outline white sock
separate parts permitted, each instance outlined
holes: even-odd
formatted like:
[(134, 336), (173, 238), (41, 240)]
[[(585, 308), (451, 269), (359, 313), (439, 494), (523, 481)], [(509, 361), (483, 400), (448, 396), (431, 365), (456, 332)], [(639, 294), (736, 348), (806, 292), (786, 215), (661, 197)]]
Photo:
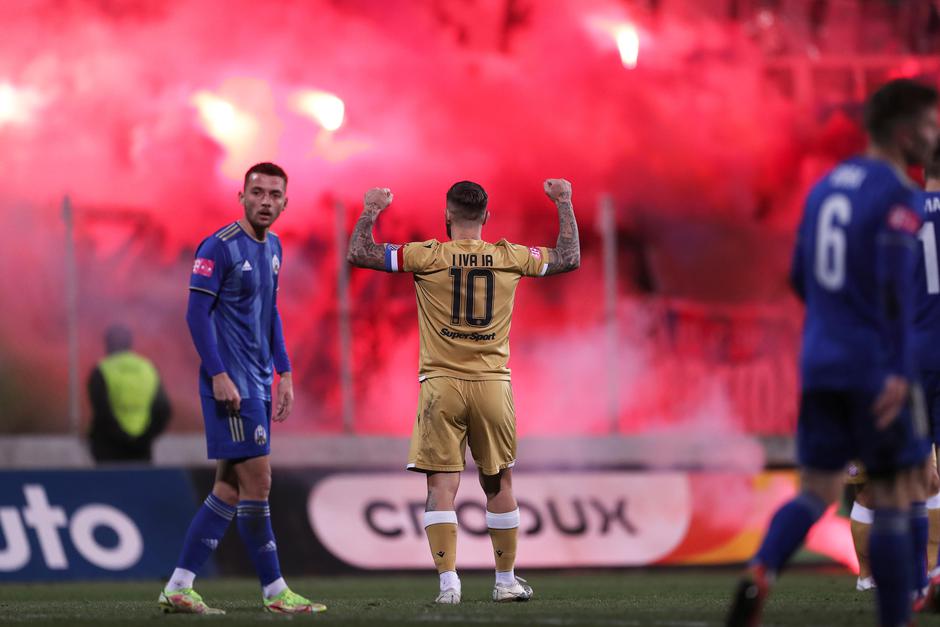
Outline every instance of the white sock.
[(461, 583), (456, 571), (446, 571), (439, 574), (440, 586), (440, 591), (442, 591), (453, 588), (459, 592), (461, 589)]
[(166, 592), (174, 592), (183, 589), (192, 588), (196, 574), (186, 569), (176, 568), (167, 583), (165, 589)]
[(874, 520), (874, 510), (863, 506), (856, 501), (853, 505), (850, 515), (850, 519), (860, 523), (871, 525)]
[(288, 587), (283, 577), (281, 577), (263, 587), (263, 594), (264, 598), (269, 599), (276, 596)]
[(495, 578), (496, 584), (507, 585), (511, 585), (515, 583), (514, 569), (509, 571), (495, 571)]
[(927, 499), (926, 504), (928, 510), (933, 509), (940, 509), (940, 493), (932, 496)]

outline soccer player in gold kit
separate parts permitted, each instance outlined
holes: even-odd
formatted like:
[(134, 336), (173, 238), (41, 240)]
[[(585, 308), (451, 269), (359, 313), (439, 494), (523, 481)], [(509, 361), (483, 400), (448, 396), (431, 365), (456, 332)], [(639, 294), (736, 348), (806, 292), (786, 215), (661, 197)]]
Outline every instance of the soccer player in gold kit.
[(570, 183), (562, 178), (545, 180), (544, 191), (557, 207), (560, 227), (555, 248), (521, 246), (502, 239), (494, 244), (482, 240), (482, 228), (488, 217), (486, 192), (476, 183), (462, 180), (447, 191), (445, 217), (449, 241), (430, 240), (399, 245), (375, 243), (372, 232), (377, 217), (393, 200), (389, 188), (368, 190), (364, 198), (364, 209), (351, 236), (347, 260), (362, 268), (413, 273), (417, 297), (420, 339), (419, 400), (407, 468), (426, 474), (428, 491), (424, 525), (441, 584), (437, 603), (460, 603), (461, 587), (456, 571), (457, 518), (454, 505), (468, 442), (479, 472), (479, 480), (486, 497), (486, 517), (497, 566), (493, 601), (525, 601), (532, 597), (532, 588), (513, 574), (520, 514), (512, 488), (512, 469), (516, 460), (515, 417), (509, 367), (509, 334), (516, 286), (522, 276), (536, 277), (572, 271), (580, 266), (579, 234), (572, 205)]

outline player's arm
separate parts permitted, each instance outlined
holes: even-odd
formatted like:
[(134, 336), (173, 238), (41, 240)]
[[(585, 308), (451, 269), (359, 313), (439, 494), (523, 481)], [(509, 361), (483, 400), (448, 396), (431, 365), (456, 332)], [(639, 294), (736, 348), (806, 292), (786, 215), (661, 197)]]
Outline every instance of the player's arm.
[(917, 244), (917, 236), (921, 220), (914, 210), (902, 203), (891, 208), (886, 221), (878, 235), (878, 251), (877, 278), (892, 351), (889, 363), (890, 375), (873, 408), (877, 417), (878, 425), (883, 428), (891, 424), (906, 401), (908, 393), (908, 383), (914, 375), (911, 335), (914, 305), (914, 284)]
[(366, 192), (364, 199), (364, 209), (358, 220), (350, 237), (347, 254), (347, 261), (354, 266), (378, 270), (386, 270), (386, 253), (389, 245), (375, 243), (373, 234), (374, 226), (379, 214), (392, 203), (393, 196), (389, 188), (373, 188)]
[(227, 404), (236, 411), (240, 408), (240, 395), (234, 383), (228, 375), (221, 359), (211, 320), (211, 313), (221, 289), (226, 258), (224, 248), (220, 246), (216, 238), (209, 238), (198, 249), (190, 281), (190, 290), (186, 318), (194, 345), (208, 374), (212, 379), (213, 395), (216, 400)]
[(292, 380), (291, 365), (287, 351), (282, 322), (277, 306), (275, 294), (275, 303), (272, 321), (272, 353), (274, 366), (280, 377), (277, 390), (277, 404), (274, 415), (274, 420), (279, 422), (287, 419), (291, 412), (294, 400), (294, 396)]
[(557, 207), (559, 219), (559, 233), (555, 248), (548, 249), (548, 266), (545, 275), (565, 273), (576, 269), (580, 266), (580, 246), (578, 229), (571, 198), (571, 183), (564, 179), (549, 179), (544, 182), (544, 191), (549, 198)]
[(194, 345), (208, 374), (212, 380), (214, 398), (218, 401), (227, 404), (236, 411), (240, 408), (240, 395), (234, 383), (228, 375), (221, 359), (215, 334), (212, 328), (210, 315), (215, 303), (216, 297), (210, 294), (191, 288), (188, 304), (186, 318)]

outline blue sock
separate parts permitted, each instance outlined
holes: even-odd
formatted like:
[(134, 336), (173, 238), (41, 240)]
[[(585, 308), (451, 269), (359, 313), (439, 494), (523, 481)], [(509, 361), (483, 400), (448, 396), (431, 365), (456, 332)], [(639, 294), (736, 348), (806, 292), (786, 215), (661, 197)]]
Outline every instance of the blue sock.
[(239, 502), (237, 524), (239, 532), (245, 544), (260, 580), (262, 586), (267, 586), (281, 577), (276, 544), (270, 518), (270, 509), (267, 501), (252, 501), (244, 500)]
[(875, 509), (870, 542), (870, 561), (872, 573), (876, 584), (880, 625), (906, 625), (910, 617), (913, 567), (911, 565), (912, 556), (909, 517), (907, 513), (896, 509)]
[(913, 591), (919, 594), (928, 585), (926, 552), (928, 543), (929, 523), (926, 505), (925, 501), (911, 502), (910, 519), (910, 527), (912, 539), (913, 557)]
[(219, 543), (236, 513), (236, 509), (228, 505), (214, 495), (210, 493), (194, 517), (187, 532), (179, 559), (177, 563), (177, 567), (197, 574)]
[(776, 573), (785, 565), (803, 542), (811, 527), (826, 512), (827, 504), (814, 495), (804, 492), (798, 495), (778, 509), (773, 518), (755, 559), (771, 573)]

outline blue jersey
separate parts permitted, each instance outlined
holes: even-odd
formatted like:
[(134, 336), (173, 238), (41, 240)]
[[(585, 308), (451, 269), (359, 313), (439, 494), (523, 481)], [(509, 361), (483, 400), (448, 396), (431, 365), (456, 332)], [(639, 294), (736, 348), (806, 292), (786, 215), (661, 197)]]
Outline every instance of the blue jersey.
[(922, 247), (922, 255), (917, 265), (915, 283), (917, 300), (914, 335), (914, 348), (915, 358), (919, 369), (927, 371), (940, 371), (940, 272), (938, 272), (938, 236), (940, 236), (940, 192), (928, 192), (921, 195), (919, 206), (923, 210), (922, 217), (924, 221), (919, 234)]
[(913, 278), (920, 218), (914, 207), (917, 192), (886, 161), (859, 157), (843, 161), (813, 187), (807, 199), (797, 241), (790, 280), (807, 305), (800, 363), (803, 389), (878, 390), (889, 373), (911, 378), (914, 368), (911, 346), (914, 301)]
[[(216, 296), (211, 315), (212, 327), (222, 363), (243, 399), (270, 400), (274, 369), (273, 354), (275, 339), (276, 295), (282, 259), (282, 248), (278, 237), (270, 232), (263, 242), (254, 239), (236, 222), (220, 230), (202, 242), (197, 251), (189, 288)], [(203, 365), (200, 369), (200, 391), (203, 396), (213, 397), (211, 378)]]

